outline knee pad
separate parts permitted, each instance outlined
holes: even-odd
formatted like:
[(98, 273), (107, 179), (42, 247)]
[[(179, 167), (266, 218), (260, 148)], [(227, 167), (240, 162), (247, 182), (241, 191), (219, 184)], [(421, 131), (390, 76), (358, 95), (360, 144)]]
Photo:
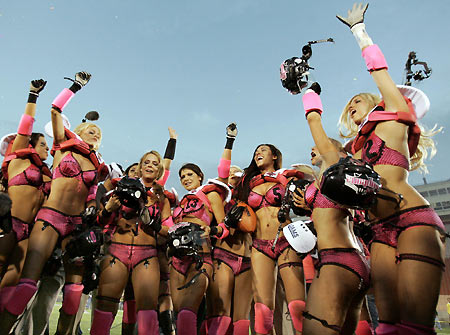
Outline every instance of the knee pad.
[(134, 300), (125, 300), (123, 304), (123, 317), (122, 322), (128, 324), (135, 324), (136, 322), (136, 301)]
[(249, 334), (250, 320), (239, 320), (233, 323), (233, 335), (247, 335)]
[(210, 318), (210, 323), (208, 326), (208, 332), (214, 335), (226, 335), (229, 328), (232, 320), (231, 317), (227, 316), (216, 316), (218, 317), (214, 317)]
[(433, 334), (435, 335), (436, 333), (433, 327), (429, 327), (422, 325), (403, 321), (401, 322), (396, 324), (397, 328), (397, 334), (400, 335), (429, 335)]
[(164, 311), (159, 313), (158, 317), (159, 323), (161, 329), (163, 334), (166, 335), (171, 334), (174, 330), (174, 312), (171, 310), (166, 310)]
[(373, 330), (371, 326), (367, 320), (363, 320), (358, 322), (357, 327), (355, 333), (357, 335), (373, 335)]
[(6, 305), (13, 294), (16, 288), (16, 286), (9, 286), (2, 288), (0, 291), (0, 312), (4, 312), (2, 311), (4, 310)]
[(93, 335), (109, 335), (110, 333), (110, 329), (112, 325), (114, 318), (113, 314), (111, 312), (107, 312), (96, 309), (94, 311), (93, 321), (91, 327), (90, 334)]
[(15, 290), (11, 293), (12, 295), (5, 308), (10, 313), (17, 316), (23, 313), (28, 303), (36, 292), (37, 290), (37, 281), (30, 279), (25, 279), (20, 279), (20, 280)]
[(273, 313), (274, 313), (269, 307), (262, 303), (256, 303), (254, 304), (255, 314), (255, 330), (257, 333), (264, 334), (268, 334), (272, 331), (273, 327)]
[(139, 310), (137, 313), (138, 335), (159, 335), (159, 326), (157, 312), (154, 310)]
[(292, 300), (288, 305), (288, 307), (294, 327), (297, 331), (302, 332), (303, 326), (303, 313), (305, 309), (306, 304), (305, 301), (299, 300)]
[(379, 335), (398, 335), (397, 329), (398, 329), (396, 325), (380, 321), (376, 329), (376, 334)]
[(189, 335), (196, 334), (197, 332), (197, 315), (191, 310), (184, 308), (179, 311), (177, 318), (177, 334), (180, 335)]
[(81, 284), (77, 284), (73, 283), (71, 284), (66, 284), (64, 287), (63, 297), (62, 310), (68, 315), (73, 315), (77, 313), (79, 306), (82, 293), (84, 286)]

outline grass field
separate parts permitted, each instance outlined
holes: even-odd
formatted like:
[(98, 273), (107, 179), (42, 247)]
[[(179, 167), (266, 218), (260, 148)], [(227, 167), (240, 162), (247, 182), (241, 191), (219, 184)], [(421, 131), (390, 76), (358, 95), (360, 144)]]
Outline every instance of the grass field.
[[(90, 332), (91, 310), (87, 308), (81, 321), (81, 329), (84, 335), (88, 335)], [(59, 308), (61, 307), (61, 303), (57, 302), (50, 317), (50, 334), (54, 334), (56, 330), (57, 322), (59, 314)], [(121, 335), (122, 310), (119, 310), (114, 321), (110, 334), (113, 335)], [(436, 329), (438, 335), (441, 334), (450, 334), (450, 327), (447, 322), (442, 323), (443, 330)]]
[[(61, 306), (61, 302), (57, 302), (54, 307), (53, 311), (50, 317), (50, 334), (55, 334), (59, 314), (59, 310)], [(86, 309), (83, 316), (81, 320), (81, 328), (83, 335), (87, 335), (90, 333), (91, 311), (90, 309)], [(120, 335), (121, 333), (122, 312), (123, 311), (119, 310), (116, 316), (110, 332), (111, 335)]]

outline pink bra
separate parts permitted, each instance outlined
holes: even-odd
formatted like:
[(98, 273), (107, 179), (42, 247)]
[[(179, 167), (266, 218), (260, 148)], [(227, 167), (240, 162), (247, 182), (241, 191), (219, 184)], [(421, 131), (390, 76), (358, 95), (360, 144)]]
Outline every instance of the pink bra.
[(305, 201), (308, 206), (312, 209), (317, 208), (332, 208), (345, 210), (343, 208), (331, 201), (326, 198), (312, 182), (307, 188), (305, 192)]
[(362, 160), (373, 165), (386, 165), (399, 166), (409, 171), (409, 159), (399, 152), (386, 146), (385, 142), (373, 132), (372, 132), (365, 142), (362, 151)]
[(77, 179), (85, 184), (88, 189), (93, 185), (97, 184), (97, 170), (92, 170), (82, 171), (81, 167), (77, 161), (72, 155), (72, 152), (63, 157), (58, 166), (54, 169), (53, 176), (53, 180), (62, 177), (69, 178), (73, 178)]
[(250, 207), (256, 212), (258, 210), (263, 207), (280, 207), (281, 205), (282, 198), (285, 192), (285, 187), (280, 184), (275, 184), (263, 195), (260, 194), (253, 191), (250, 191), (247, 202)]
[(17, 175), (11, 178), (8, 182), (8, 187), (26, 185), (33, 186), (41, 190), (45, 195), (49, 195), (50, 189), (51, 181), (45, 182), (43, 180), (42, 174), (40, 169), (32, 164), (23, 171)]
[(173, 216), (174, 222), (182, 222), (184, 217), (190, 215), (188, 216), (193, 216), (201, 220), (209, 225), (211, 223), (211, 219), (207, 211), (205, 206), (198, 196), (194, 194), (189, 194), (189, 193), (184, 196), (179, 205), (174, 209)]

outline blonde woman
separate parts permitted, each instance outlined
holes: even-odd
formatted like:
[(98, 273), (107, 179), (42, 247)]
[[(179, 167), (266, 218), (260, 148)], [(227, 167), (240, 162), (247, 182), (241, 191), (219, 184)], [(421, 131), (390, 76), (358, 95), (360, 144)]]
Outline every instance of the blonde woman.
[(418, 127), (416, 113), (420, 112), (414, 109), (410, 101), (403, 96), (392, 80), (387, 70), (387, 63), (379, 47), (373, 43), (365, 29), (364, 18), (368, 5), (355, 4), (346, 18), (337, 16), (342, 22), (350, 27), (361, 49), (369, 71), (381, 94), (381, 100), (375, 95), (363, 93), (358, 94), (352, 98), (346, 106), (341, 116), (341, 125), (347, 129), (346, 137), (356, 136), (351, 147), (355, 157), (372, 164), (380, 176), (384, 187), (391, 192), (382, 191), (377, 203), (370, 211), (374, 236), (371, 252), (372, 277), (380, 323), (376, 330), (377, 334), (435, 334), (433, 327), (436, 307), (444, 264), (444, 225), (427, 201), (407, 181), (409, 171), (424, 167), (423, 160), (426, 156), (427, 149), (434, 149), (433, 141)]
[[(100, 279), (97, 299), (98, 304), (94, 314), (94, 318), (91, 330), (92, 335), (108, 334), (118, 307), (119, 301), (130, 277), (135, 297), (135, 307), (137, 314), (138, 334), (158, 334), (158, 316), (156, 311), (158, 302), (160, 268), (157, 256), (156, 241), (157, 234), (162, 231), (167, 234), (167, 227), (163, 225), (170, 217), (170, 206), (168, 200), (164, 196), (162, 188), (156, 181), (163, 175), (163, 169), (162, 159), (158, 152), (150, 151), (142, 156), (137, 169), (141, 180), (125, 177), (117, 183), (126, 182), (129, 188), (134, 185), (138, 188), (147, 189), (147, 193), (143, 195), (143, 201), (153, 224), (147, 224), (141, 218), (141, 207), (127, 203), (116, 194), (112, 194), (100, 216), (101, 223), (114, 227), (108, 253), (102, 261)], [(127, 306), (130, 314), (134, 308)]]

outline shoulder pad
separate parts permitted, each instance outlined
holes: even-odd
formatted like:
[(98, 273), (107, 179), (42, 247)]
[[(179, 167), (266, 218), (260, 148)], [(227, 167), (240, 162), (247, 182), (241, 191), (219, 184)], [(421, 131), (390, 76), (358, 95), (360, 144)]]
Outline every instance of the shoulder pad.
[(215, 179), (208, 179), (207, 183), (196, 190), (198, 191), (196, 192), (200, 191), (204, 193), (205, 194), (207, 194), (214, 191), (218, 193), (224, 201), (228, 202), (231, 198), (231, 192), (230, 188), (226, 184)]

